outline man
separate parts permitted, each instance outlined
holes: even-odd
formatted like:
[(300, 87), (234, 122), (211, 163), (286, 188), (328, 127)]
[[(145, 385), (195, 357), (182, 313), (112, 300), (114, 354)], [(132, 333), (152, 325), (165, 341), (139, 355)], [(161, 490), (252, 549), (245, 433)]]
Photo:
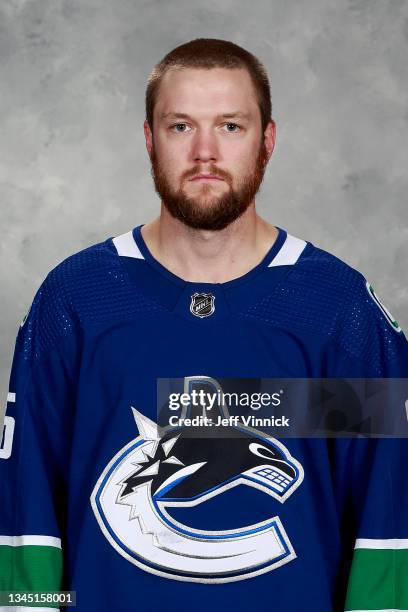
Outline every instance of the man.
[(406, 479), (401, 470), (407, 455), (405, 440), (279, 438), (231, 421), (222, 400), (217, 405), (218, 417), (227, 421), (221, 435), (201, 436), (185, 422), (208, 413), (200, 405), (183, 410), (184, 420), (160, 430), (156, 389), (162, 398), (161, 379), (180, 379), (186, 395), (211, 390), (219, 396), (233, 382), (257, 385), (258, 379), (392, 377), (408, 376), (408, 345), (401, 328), (379, 301), (364, 277), (339, 259), (259, 217), (254, 202), (276, 139), (266, 70), (251, 53), (225, 40), (197, 39), (172, 50), (153, 70), (147, 87), (145, 137), (161, 208), (159, 218), (73, 255), (51, 271), (40, 288), (18, 334), (11, 375), (0, 469), (0, 589), (27, 591), (76, 590), (78, 610), (119, 611), (247, 610), (260, 607), (277, 612), (408, 609), (405, 576), (408, 532)]

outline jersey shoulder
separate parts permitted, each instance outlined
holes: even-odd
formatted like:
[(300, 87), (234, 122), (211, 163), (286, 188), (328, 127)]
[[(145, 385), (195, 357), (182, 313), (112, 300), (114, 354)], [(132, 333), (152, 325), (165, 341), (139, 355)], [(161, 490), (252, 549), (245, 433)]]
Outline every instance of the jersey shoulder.
[(83, 249), (67, 257), (51, 269), (37, 290), (29, 310), (22, 322), (18, 333), (17, 342), (24, 345), (24, 352), (32, 358), (37, 358), (55, 346), (60, 338), (73, 333), (81, 334), (84, 327), (103, 324), (107, 321), (123, 320), (137, 312), (154, 310), (158, 306), (139, 292), (128, 276), (111, 238), (107, 239)]
[(288, 278), (289, 285), (298, 287), (298, 292), (304, 296), (300, 300), (304, 307), (308, 304), (309, 314), (314, 313), (315, 323), (324, 330), (335, 344), (357, 361), (371, 364), (373, 371), (379, 375), (385, 371), (384, 364), (407, 358), (408, 354), (406, 338), (399, 324), (377, 295), (373, 285), (361, 272), (330, 252), (308, 243), (301, 257)]
[(361, 363), (372, 365), (372, 370), (377, 375), (384, 371), (383, 364), (400, 358), (401, 354), (407, 355), (407, 341), (400, 326), (377, 296), (372, 285), (361, 272), (333, 254), (309, 242), (303, 241), (303, 246), (295, 260), (290, 261), (287, 272), (277, 284), (272, 285), (271, 290), (249, 308), (245, 314), (284, 329), (289, 333), (294, 333), (320, 345), (330, 345), (336, 350)]
[(385, 306), (376, 293), (373, 284), (359, 271), (335, 255), (308, 242), (298, 262), (289, 278), (289, 282), (303, 285), (306, 279), (319, 300), (329, 312), (334, 314), (344, 324), (344, 316), (358, 318), (359, 314), (364, 315), (369, 319), (378, 320), (381, 324), (385, 324), (397, 333), (402, 333), (402, 329), (395, 318)]

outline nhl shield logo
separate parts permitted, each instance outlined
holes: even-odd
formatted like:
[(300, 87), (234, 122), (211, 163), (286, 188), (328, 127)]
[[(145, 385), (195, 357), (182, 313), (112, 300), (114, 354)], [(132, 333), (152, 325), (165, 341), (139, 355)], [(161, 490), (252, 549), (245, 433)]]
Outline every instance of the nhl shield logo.
[(215, 296), (210, 293), (194, 293), (191, 297), (190, 312), (194, 315), (198, 317), (203, 318), (209, 316), (214, 313), (215, 307)]

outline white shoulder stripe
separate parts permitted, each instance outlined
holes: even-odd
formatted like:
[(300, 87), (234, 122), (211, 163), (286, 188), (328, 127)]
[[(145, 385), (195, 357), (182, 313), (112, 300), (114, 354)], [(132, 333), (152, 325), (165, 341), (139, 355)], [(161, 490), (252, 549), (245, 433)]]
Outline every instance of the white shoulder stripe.
[(12, 392), (8, 392), (7, 398), (7, 402), (10, 403), (15, 403), (16, 399), (16, 394)]
[(0, 536), (0, 545), (11, 546), (15, 547), (28, 545), (47, 546), (61, 548), (61, 539), (56, 537), (49, 536), (33, 535), (9, 536)]
[(366, 539), (362, 538), (356, 540), (355, 549), (391, 549), (395, 550), (400, 549), (408, 549), (408, 539)]
[(274, 259), (270, 263), (268, 267), (291, 265), (293, 265), (297, 262), (307, 243), (303, 240), (289, 234), (288, 233), (284, 243)]
[(145, 259), (144, 258), (137, 245), (134, 239), (132, 230), (131, 230), (121, 235), (113, 238), (113, 242), (118, 253), (118, 255), (123, 256), (141, 259)]

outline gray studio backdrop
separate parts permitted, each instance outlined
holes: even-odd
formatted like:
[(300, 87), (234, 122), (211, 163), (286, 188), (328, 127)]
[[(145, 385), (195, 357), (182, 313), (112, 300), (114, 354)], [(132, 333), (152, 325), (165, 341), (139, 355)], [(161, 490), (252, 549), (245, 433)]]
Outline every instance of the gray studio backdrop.
[(182, 0), (0, 0), (0, 101), (1, 311), (0, 391), (2, 403), (7, 393), (9, 372), (16, 331), (38, 287), (50, 269), (71, 253), (153, 219), (160, 206), (153, 189), (142, 130), (145, 83), (150, 69), (169, 49), (198, 36), (230, 39), (257, 54), (269, 69), (273, 100), (273, 116), (277, 123), (277, 143), (258, 201), (259, 212), (273, 223), (337, 255), (366, 274), (382, 300), (407, 331), (408, 327), (408, 290), (406, 280), (408, 245), (407, 180), (408, 62), (408, 3), (404, 0), (262, 0), (208, 0), (204, 3)]

